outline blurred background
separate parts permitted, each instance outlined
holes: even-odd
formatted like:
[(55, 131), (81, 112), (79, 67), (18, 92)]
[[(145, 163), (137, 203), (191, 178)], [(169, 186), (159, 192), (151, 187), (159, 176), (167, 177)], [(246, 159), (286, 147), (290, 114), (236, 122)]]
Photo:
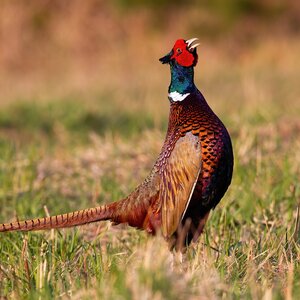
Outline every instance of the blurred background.
[[(159, 65), (158, 58), (169, 51), (176, 39), (198, 37), (202, 43), (199, 49), (199, 63), (196, 73), (196, 80), (200, 88), (210, 95), (209, 100), (226, 103), (225, 108), (234, 103), (236, 109), (236, 104), (242, 109), (253, 101), (264, 100), (260, 105), (274, 101), (278, 98), (288, 97), (289, 101), (284, 101), (284, 107), (294, 99), (299, 95), (299, 53), (300, 5), (298, 0), (268, 0), (264, 1), (252, 0), (191, 0), (187, 1), (177, 0), (148, 1), (144, 0), (114, 0), (110, 1), (94, 0), (87, 1), (43, 0), (24, 1), (20, 0), (1, 0), (0, 8), (0, 105), (6, 105), (16, 101), (30, 100), (35, 102), (60, 100), (64, 99), (98, 100), (105, 106), (105, 97), (112, 97), (121, 103), (130, 103), (130, 110), (146, 105), (146, 109), (154, 108), (155, 113), (158, 105), (167, 107), (166, 94), (169, 78), (167, 67)], [(272, 79), (285, 82), (284, 90), (276, 91), (276, 86), (269, 86)], [(262, 86), (255, 86), (255, 76), (263, 77)], [(226, 95), (220, 100), (216, 94), (224, 95), (224, 89), (231, 90), (232, 95)]]

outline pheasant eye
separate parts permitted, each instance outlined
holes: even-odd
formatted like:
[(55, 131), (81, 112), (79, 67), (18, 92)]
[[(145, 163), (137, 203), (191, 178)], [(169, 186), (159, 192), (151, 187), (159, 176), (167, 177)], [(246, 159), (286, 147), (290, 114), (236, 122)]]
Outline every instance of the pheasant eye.
[(176, 51), (178, 54), (182, 53), (182, 50), (179, 48), (177, 48)]

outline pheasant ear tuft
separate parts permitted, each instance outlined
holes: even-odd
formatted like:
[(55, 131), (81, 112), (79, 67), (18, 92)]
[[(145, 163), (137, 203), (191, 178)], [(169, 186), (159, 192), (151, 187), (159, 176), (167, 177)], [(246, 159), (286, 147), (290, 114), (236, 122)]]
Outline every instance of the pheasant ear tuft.
[(190, 51), (194, 49), (195, 48), (201, 44), (198, 41), (200, 40), (197, 38), (191, 38), (193, 39), (186, 40), (187, 48)]

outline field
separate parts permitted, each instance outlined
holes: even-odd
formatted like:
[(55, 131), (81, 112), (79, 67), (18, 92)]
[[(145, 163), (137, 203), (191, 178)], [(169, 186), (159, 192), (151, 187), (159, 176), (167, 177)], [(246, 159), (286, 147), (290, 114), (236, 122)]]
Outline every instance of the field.
[[(235, 41), (205, 39), (204, 45), (199, 48), (199, 62), (195, 72), (196, 83), (213, 109), (225, 123), (232, 137), (235, 159), (233, 182), (225, 196), (210, 217), (204, 232), (199, 241), (188, 249), (183, 262), (169, 252), (166, 242), (160, 237), (149, 237), (143, 232), (124, 226), (113, 226), (107, 222), (93, 224), (74, 229), (34, 233), (13, 233), (0, 235), (0, 299), (49, 299), (53, 298), (98, 299), (298, 299), (300, 295), (300, 100), (300, 65), (299, 61), (300, 43), (297, 37), (281, 35), (277, 38), (265, 35), (246, 47), (235, 47)], [(158, 63), (158, 58), (168, 52), (177, 34), (175, 29), (168, 37), (155, 33), (151, 38), (137, 41), (138, 47), (133, 43), (133, 37), (129, 37), (123, 47), (121, 41), (95, 64), (85, 61), (69, 66), (60, 56), (53, 71), (45, 61), (46, 71), (42, 72), (33, 64), (35, 72), (27, 74), (22, 72), (0, 73), (2, 92), (0, 103), (0, 223), (20, 219), (63, 213), (117, 200), (129, 194), (149, 172), (160, 150), (167, 126), (168, 112), (167, 88), (169, 83), (169, 69)], [(130, 59), (137, 48), (139, 52), (134, 62)], [(135, 28), (137, 37), (142, 37), (142, 32)], [(180, 34), (188, 34), (183, 29)]]

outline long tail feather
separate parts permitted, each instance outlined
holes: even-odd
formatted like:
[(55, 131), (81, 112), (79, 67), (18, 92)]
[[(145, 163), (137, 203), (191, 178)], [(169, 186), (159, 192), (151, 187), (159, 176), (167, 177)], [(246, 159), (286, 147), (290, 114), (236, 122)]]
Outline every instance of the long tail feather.
[(15, 231), (23, 231), (40, 230), (44, 230), (56, 228), (63, 228), (76, 226), (94, 222), (102, 220), (106, 220), (111, 218), (112, 209), (110, 209), (110, 205), (104, 205), (98, 207), (76, 211), (69, 213), (53, 216), (34, 219), (23, 221), (18, 221), (4, 224), (0, 224), (0, 232)]

